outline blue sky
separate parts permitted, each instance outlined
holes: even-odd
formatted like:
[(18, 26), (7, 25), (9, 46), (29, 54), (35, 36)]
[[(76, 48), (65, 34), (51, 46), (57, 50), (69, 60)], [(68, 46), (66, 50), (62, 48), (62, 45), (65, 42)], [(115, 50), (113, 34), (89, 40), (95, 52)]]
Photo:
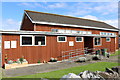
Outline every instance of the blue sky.
[(19, 30), (21, 21), (22, 21), (22, 17), (23, 17), (24, 10), (30, 10), (43, 12), (59, 14), (64, 15), (79, 17), (91, 19), (105, 22), (116, 27), (118, 26), (118, 2), (2, 2), (2, 30)]

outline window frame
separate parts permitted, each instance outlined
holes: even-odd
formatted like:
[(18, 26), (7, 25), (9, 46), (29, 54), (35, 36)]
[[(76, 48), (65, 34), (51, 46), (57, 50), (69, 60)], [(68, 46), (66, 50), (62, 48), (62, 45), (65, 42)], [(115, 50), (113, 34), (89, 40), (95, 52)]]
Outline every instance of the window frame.
[[(67, 42), (67, 37), (65, 36), (57, 36), (57, 42)], [(59, 37), (65, 37), (65, 41), (59, 41)]]
[[(20, 35), (20, 46), (33, 46), (34, 42), (34, 36), (32, 35)], [(22, 37), (32, 37), (32, 44), (30, 45), (22, 45)]]
[(82, 41), (77, 41), (77, 39), (78, 37), (75, 37), (75, 41), (78, 42), (83, 42), (83, 38), (84, 37), (79, 37), (81, 38), (82, 38)]
[[(42, 35), (34, 35), (34, 46), (46, 46), (46, 36)], [(45, 45), (35, 45), (35, 36), (44, 36), (45, 38)]]
[[(101, 46), (102, 44), (102, 38), (100, 37), (94, 37), (94, 46)], [(99, 45), (95, 45), (95, 38), (100, 38), (100, 44)]]
[[(106, 42), (111, 42), (111, 38), (110, 37), (106, 37)], [(109, 41), (107, 41), (107, 38), (109, 38)]]
[[(20, 35), (20, 46), (46, 46), (46, 36), (42, 35)], [(45, 38), (45, 45), (35, 45), (35, 36), (44, 36)], [(22, 45), (22, 37), (25, 37), (23, 36), (28, 37), (32, 37), (32, 45)]]

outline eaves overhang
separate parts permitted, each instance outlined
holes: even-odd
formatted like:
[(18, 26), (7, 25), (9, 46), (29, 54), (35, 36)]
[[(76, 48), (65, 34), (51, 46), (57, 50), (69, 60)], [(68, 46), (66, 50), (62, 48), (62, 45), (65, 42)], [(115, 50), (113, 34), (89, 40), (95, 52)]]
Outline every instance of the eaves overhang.
[(117, 35), (112, 36), (110, 35), (106, 35), (92, 34), (84, 34), (74, 33), (76, 34), (72, 33), (58, 33), (52, 32), (38, 31), (1, 31), (0, 34), (5, 34), (18, 35), (45, 35), (58, 36), (64, 36), (62, 35), (67, 36), (82, 36), (95, 37), (117, 37)]

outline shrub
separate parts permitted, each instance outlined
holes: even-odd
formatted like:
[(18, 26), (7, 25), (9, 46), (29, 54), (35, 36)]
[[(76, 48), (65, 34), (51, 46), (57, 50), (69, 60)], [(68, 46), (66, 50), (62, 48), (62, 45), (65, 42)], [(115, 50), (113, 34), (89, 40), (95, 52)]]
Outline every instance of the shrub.
[(23, 62), (23, 58), (21, 58), (19, 59), (21, 63)]
[(40, 60), (36, 63), (41, 63)]

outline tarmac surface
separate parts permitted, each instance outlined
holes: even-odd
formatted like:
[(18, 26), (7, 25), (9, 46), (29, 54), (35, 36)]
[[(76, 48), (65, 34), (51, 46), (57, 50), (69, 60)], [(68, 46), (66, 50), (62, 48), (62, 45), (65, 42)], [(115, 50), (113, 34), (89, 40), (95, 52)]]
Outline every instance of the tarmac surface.
[(70, 62), (61, 62), (49, 64), (50, 63), (44, 63), (46, 64), (32, 66), (20, 68), (10, 69), (4, 69), (2, 70), (3, 74), (2, 72), (4, 78), (5, 77), (13, 77), (20, 76), (29, 75), (37, 73), (41, 73), (53, 71), (63, 69), (74, 67), (77, 67), (78, 66), (90, 64), (98, 62), (118, 62), (118, 56), (112, 56), (108, 59), (106, 59), (95, 61), (88, 61), (80, 63)]

